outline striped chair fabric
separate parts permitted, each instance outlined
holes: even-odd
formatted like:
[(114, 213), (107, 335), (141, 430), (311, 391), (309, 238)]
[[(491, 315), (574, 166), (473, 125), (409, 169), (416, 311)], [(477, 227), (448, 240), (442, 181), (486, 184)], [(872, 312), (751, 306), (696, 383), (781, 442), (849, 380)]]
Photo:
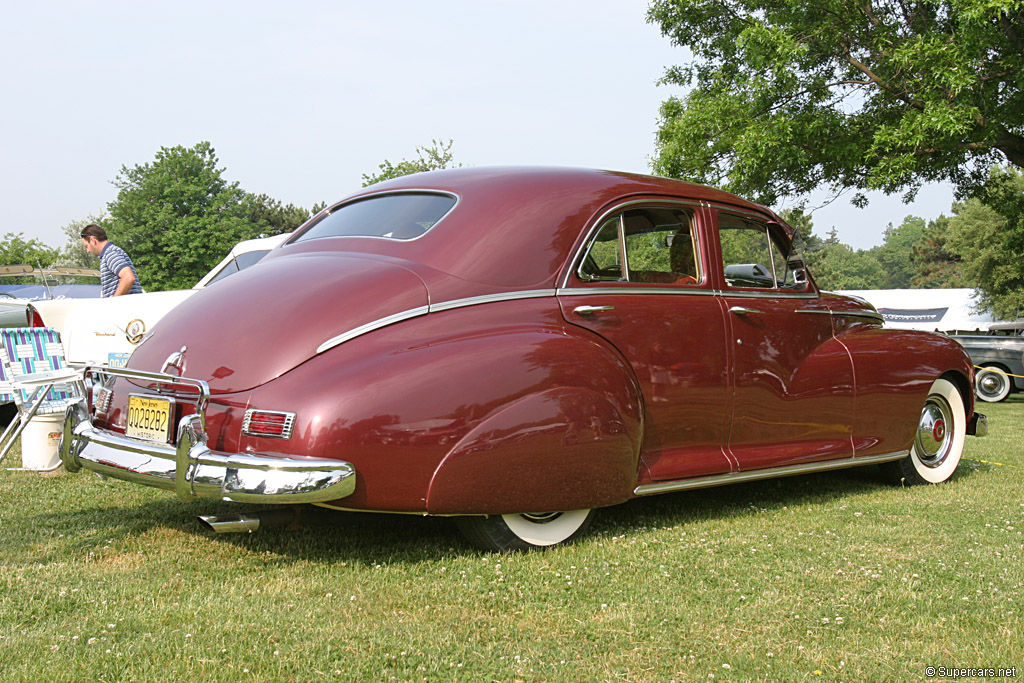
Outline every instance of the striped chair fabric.
[[(16, 393), (11, 388), (10, 379), (23, 375), (65, 369), (64, 351), (58, 332), (52, 328), (0, 328), (0, 394), (0, 403), (13, 401), (17, 404), (22, 405), (30, 401), (30, 393), (27, 389)], [(47, 398), (40, 407), (37, 414), (44, 414), (64, 411), (69, 400), (77, 394), (71, 384), (55, 385), (49, 390)]]

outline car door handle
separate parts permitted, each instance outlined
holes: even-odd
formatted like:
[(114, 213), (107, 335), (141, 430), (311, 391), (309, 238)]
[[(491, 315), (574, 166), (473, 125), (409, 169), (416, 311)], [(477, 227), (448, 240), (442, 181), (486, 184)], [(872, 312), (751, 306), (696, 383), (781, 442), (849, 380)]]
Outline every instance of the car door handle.
[(584, 306), (579, 306), (573, 309), (573, 312), (579, 315), (584, 316), (603, 311), (613, 310), (614, 306), (609, 305), (599, 306), (582, 305)]
[(739, 306), (734, 306), (729, 309), (729, 311), (737, 315), (756, 314), (761, 313), (761, 311), (757, 309), (748, 308)]

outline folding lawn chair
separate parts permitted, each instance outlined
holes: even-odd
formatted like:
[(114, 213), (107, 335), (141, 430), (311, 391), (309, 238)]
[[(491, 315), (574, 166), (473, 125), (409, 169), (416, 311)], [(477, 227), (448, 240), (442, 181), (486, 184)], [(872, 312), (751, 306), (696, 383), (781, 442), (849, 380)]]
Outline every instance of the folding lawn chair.
[(0, 462), (5, 457), (30, 420), (37, 416), (63, 414), (69, 405), (85, 396), (84, 376), (81, 370), (67, 367), (59, 334), (54, 328), (12, 328), (0, 329), (0, 402), (14, 401), (18, 411), (0, 438)]

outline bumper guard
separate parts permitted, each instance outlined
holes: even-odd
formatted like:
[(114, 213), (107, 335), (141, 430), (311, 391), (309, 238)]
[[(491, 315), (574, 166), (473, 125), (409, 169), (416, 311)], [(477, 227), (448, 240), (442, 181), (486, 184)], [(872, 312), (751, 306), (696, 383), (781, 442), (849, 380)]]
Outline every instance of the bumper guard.
[(59, 451), (66, 472), (76, 472), (84, 468), (104, 476), (173, 491), (185, 502), (200, 498), (213, 498), (243, 503), (282, 504), (324, 502), (346, 497), (354, 491), (356, 479), (355, 469), (350, 463), (331, 459), (310, 459), (243, 453), (218, 453), (208, 448), (205, 430), (205, 409), (210, 393), (205, 382), (156, 373), (101, 367), (90, 369), (107, 374), (193, 388), (198, 392), (197, 412), (183, 417), (178, 423), (176, 445), (138, 439), (93, 427), (84, 398), (74, 403), (66, 411)]

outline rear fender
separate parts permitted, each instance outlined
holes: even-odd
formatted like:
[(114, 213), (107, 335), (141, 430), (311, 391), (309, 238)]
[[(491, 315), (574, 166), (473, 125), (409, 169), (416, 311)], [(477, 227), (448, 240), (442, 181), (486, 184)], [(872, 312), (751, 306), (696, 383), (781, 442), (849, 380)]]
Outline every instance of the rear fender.
[(621, 502), (628, 498), (636, 480), (638, 444), (631, 434), (630, 424), (637, 421), (636, 416), (624, 416), (615, 405), (599, 393), (579, 387), (558, 387), (525, 397), (488, 418), (459, 441), (438, 467), (429, 488), (427, 502), (428, 512), (436, 514), (465, 512), (488, 513), (536, 512), (600, 507)]

